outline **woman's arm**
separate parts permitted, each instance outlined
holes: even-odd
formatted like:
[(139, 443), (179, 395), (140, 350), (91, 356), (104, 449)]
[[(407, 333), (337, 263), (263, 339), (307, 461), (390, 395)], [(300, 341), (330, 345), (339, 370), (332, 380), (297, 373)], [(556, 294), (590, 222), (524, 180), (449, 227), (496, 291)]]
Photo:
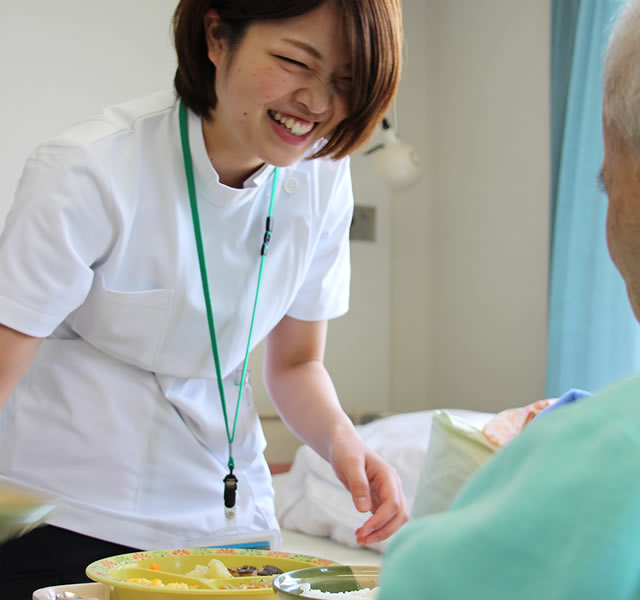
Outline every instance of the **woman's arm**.
[(0, 324), (0, 411), (4, 405), (17, 384), (26, 371), (41, 344), (42, 338), (32, 337)]
[(339, 479), (351, 493), (356, 508), (361, 512), (373, 511), (373, 516), (356, 531), (358, 543), (369, 544), (385, 539), (407, 521), (407, 511), (400, 481), (395, 471), (363, 443), (350, 419), (342, 409), (330, 377), (323, 364), (327, 327), (326, 321), (310, 322), (284, 317), (267, 338), (265, 356), (265, 382), (273, 402), (284, 422), (299, 439), (312, 448), (332, 465)]

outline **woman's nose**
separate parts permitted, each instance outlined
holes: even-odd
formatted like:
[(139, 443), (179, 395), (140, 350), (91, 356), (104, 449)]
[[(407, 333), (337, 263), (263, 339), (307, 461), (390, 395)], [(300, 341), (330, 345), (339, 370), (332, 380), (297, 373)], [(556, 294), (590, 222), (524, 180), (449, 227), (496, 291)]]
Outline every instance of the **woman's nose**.
[(322, 80), (318, 78), (314, 78), (307, 83), (309, 84), (297, 91), (296, 100), (305, 106), (308, 111), (316, 116), (321, 115), (329, 109), (333, 101), (333, 90), (331, 82)]

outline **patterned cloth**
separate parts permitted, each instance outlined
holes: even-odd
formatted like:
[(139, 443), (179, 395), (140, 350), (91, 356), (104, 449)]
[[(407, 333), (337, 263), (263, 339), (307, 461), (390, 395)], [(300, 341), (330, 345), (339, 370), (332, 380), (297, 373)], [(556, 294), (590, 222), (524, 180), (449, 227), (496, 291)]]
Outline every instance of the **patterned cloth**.
[(523, 407), (514, 408), (505, 410), (499, 413), (493, 418), (483, 427), (482, 431), (489, 440), (496, 445), (501, 447), (506, 445), (523, 430), (525, 426), (529, 423), (547, 408), (553, 405), (558, 399), (543, 399)]

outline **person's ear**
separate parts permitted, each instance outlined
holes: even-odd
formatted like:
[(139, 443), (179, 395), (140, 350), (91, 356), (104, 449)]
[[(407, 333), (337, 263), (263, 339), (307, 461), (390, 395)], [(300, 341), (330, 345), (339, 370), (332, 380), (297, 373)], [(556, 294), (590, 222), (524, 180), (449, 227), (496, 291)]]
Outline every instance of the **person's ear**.
[(204, 28), (209, 60), (218, 68), (224, 48), (224, 43), (222, 37), (220, 36), (221, 20), (217, 10), (215, 9), (210, 9), (205, 13), (204, 20)]

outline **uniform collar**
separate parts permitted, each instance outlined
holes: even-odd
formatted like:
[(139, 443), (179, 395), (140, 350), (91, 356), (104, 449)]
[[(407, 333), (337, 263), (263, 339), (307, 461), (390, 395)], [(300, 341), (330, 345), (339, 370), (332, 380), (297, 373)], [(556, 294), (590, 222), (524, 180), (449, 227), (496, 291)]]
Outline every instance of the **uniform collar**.
[(190, 144), (193, 161), (197, 192), (198, 196), (215, 205), (224, 206), (236, 205), (253, 197), (254, 193), (271, 175), (274, 169), (273, 165), (265, 164), (248, 178), (244, 183), (243, 188), (233, 188), (221, 183), (218, 175), (209, 159), (205, 145), (201, 118), (188, 110), (188, 120)]

